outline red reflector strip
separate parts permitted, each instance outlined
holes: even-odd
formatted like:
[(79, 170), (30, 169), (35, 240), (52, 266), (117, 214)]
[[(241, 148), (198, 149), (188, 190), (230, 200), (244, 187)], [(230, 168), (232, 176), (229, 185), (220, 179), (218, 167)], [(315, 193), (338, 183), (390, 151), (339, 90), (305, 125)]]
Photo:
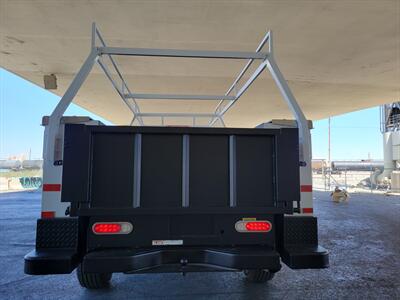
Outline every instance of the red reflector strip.
[(48, 218), (54, 218), (55, 216), (55, 212), (53, 211), (42, 211), (41, 214), (41, 218), (45, 219)]
[(313, 213), (313, 208), (304, 208), (302, 209), (303, 213)]
[(312, 192), (312, 185), (301, 185), (301, 186), (300, 188), (301, 192)]
[(45, 192), (57, 192), (61, 191), (61, 184), (43, 184), (43, 186), (42, 190)]
[(245, 226), (247, 231), (269, 231), (271, 228), (271, 224), (268, 222), (247, 222)]
[(121, 230), (121, 225), (117, 223), (98, 223), (93, 226), (93, 231), (96, 233), (119, 233)]

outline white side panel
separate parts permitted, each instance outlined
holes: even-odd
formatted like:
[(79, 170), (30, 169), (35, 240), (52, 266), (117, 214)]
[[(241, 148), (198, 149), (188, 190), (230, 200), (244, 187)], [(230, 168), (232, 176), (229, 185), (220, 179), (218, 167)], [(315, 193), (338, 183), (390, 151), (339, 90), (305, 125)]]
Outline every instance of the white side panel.
[(62, 159), (63, 141), (64, 125), (59, 125), (59, 131), (57, 135), (57, 142), (53, 153), (48, 153), (48, 147), (46, 147), (49, 136), (49, 127), (47, 124), (45, 127), (44, 143), (43, 156), (43, 176), (42, 199), (42, 204), (41, 209), (42, 213), (42, 217), (65, 217), (65, 212), (69, 204), (70, 203), (61, 203), (61, 193), (62, 169), (62, 165), (54, 165), (54, 158), (58, 157)]
[(53, 152), (52, 150), (49, 154), (47, 146), (49, 135), (49, 125), (45, 125), (45, 127), (43, 157), (43, 176), (42, 199), (41, 212), (42, 210), (42, 217), (48, 218), (49, 217), (66, 217), (65, 212), (70, 203), (66, 202), (61, 202), (62, 178), (62, 174), (63, 168), (62, 164), (63, 156), (63, 147), (65, 123), (79, 123), (89, 125), (100, 125), (102, 122), (91, 120), (90, 118), (74, 117), (65, 117), (60, 120), (61, 123), (58, 127), (58, 131), (56, 135)]

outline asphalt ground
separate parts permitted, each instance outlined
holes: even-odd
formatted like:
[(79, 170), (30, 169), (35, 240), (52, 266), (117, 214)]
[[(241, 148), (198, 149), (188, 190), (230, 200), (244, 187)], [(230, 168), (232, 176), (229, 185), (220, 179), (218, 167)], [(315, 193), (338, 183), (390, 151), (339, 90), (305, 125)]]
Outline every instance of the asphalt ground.
[(134, 275), (114, 274), (110, 289), (99, 291), (86, 290), (80, 287), (74, 272), (69, 275), (31, 276), (23, 274), (23, 256), (34, 247), (36, 218), (40, 215), (40, 192), (0, 193), (0, 299), (191, 299), (400, 299), (400, 197), (368, 194), (353, 194), (349, 203), (336, 204), (331, 201), (328, 192), (314, 192), (315, 202), (314, 212), (319, 218), (319, 231), (320, 245), (330, 250), (330, 268), (319, 270), (292, 270), (284, 266), (271, 282), (264, 284), (252, 284), (245, 281), (241, 273), (189, 273), (184, 277), (180, 274), (148, 274)]

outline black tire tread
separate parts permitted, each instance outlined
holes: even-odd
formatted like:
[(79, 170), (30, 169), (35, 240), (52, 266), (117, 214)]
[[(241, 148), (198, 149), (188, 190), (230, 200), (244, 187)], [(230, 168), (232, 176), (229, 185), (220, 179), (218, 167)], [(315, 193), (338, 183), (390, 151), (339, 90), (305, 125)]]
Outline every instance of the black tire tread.
[(81, 286), (90, 289), (100, 289), (108, 287), (112, 276), (112, 273), (85, 273), (83, 270), (81, 265), (79, 265), (76, 272), (77, 272), (77, 277), (79, 282)]
[(269, 270), (257, 269), (255, 270), (245, 270), (246, 279), (251, 282), (260, 283), (266, 282), (272, 280), (275, 274), (274, 272), (270, 272)]

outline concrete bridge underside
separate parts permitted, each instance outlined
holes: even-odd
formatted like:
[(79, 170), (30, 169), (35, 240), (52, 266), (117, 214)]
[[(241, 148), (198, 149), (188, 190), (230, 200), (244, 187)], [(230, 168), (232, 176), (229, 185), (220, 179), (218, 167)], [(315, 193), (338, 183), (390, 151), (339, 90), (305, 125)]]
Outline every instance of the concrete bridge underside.
[[(394, 101), (400, 100), (400, 0), (332, 1), (134, 1), (62, 1), (14, 1), (0, 0), (0, 66), (38, 85), (43, 86), (43, 75), (54, 73), (58, 79), (58, 89), (53, 92), (61, 96), (89, 53), (91, 22), (96, 21), (108, 45), (122, 47), (254, 51), (267, 30), (271, 29), (274, 34), (275, 58), (307, 117), (314, 120)], [(130, 88), (137, 93), (210, 94), (223, 94), (241, 69), (245, 61), (162, 58), (116, 57), (117, 61), (126, 78)], [(268, 73), (264, 73), (228, 113), (225, 118), (227, 125), (250, 127), (272, 118), (291, 118), (290, 113)], [(131, 119), (131, 113), (115, 92), (99, 68), (95, 67), (74, 103), (117, 124), (127, 124)], [(216, 101), (168, 102), (161, 100), (139, 100), (143, 112), (212, 112)]]

